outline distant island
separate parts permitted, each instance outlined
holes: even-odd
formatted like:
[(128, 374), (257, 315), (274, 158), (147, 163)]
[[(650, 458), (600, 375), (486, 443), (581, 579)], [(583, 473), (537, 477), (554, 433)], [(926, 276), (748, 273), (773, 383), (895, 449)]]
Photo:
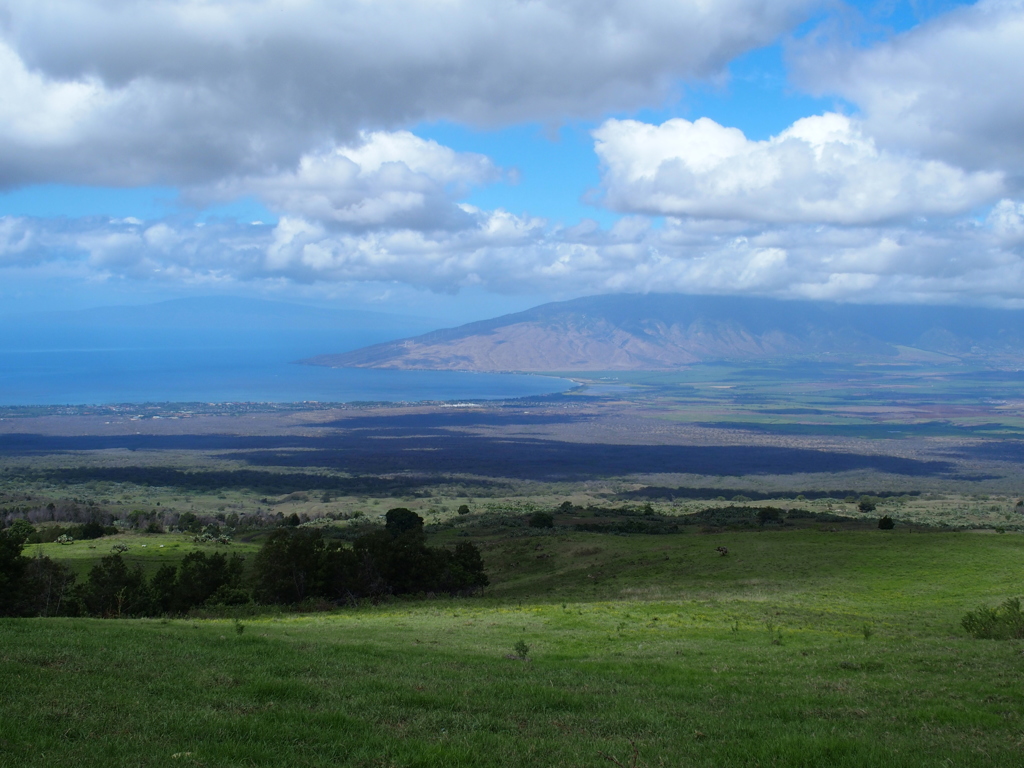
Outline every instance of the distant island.
[(306, 364), (334, 367), (518, 372), (668, 370), (693, 364), (720, 361), (880, 361), (952, 364), (967, 362), (1013, 368), (1024, 363), (1024, 311), (957, 306), (913, 305), (863, 305), (750, 298), (672, 294), (616, 294), (545, 304), (526, 311), (375, 345), (340, 354), (326, 354), (299, 361)]

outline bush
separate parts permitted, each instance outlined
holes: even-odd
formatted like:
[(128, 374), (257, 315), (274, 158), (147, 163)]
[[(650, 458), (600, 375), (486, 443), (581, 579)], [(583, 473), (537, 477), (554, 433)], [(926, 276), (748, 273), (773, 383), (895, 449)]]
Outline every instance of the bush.
[(551, 513), (543, 512), (535, 512), (528, 519), (528, 526), (536, 528), (554, 528), (554, 518)]
[(773, 524), (781, 524), (783, 520), (782, 514), (782, 510), (769, 507), (758, 508), (757, 517), (760, 525)]
[(184, 512), (179, 516), (177, 525), (180, 530), (188, 532), (197, 533), (202, 529), (202, 524), (197, 515), (191, 512)]
[(82, 525), (77, 538), (84, 540), (94, 540), (103, 537), (106, 532), (104, 526), (95, 521), (91, 521)]
[(996, 608), (983, 607), (965, 614), (961, 622), (962, 627), (972, 636), (979, 639), (1024, 639), (1024, 611), (1022, 611), (1021, 602), (1019, 598), (1010, 598)]
[(411, 532), (415, 535), (422, 535), (424, 520), (417, 514), (406, 508), (392, 508), (386, 514), (386, 518), (385, 529), (393, 538), (397, 538), (407, 532)]
[(893, 519), (887, 515), (879, 519), (878, 524), (878, 528), (882, 530), (892, 530), (895, 524)]
[(466, 515), (470, 514), (470, 509), (467, 505), (463, 504), (458, 507), (457, 513), (460, 515)]
[(875, 499), (866, 495), (862, 495), (857, 502), (858, 510), (863, 513), (873, 512), (877, 506)]

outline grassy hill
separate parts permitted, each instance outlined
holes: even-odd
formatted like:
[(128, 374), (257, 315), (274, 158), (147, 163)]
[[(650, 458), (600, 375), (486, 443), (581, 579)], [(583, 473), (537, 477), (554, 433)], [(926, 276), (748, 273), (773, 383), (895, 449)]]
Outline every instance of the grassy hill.
[(453, 766), (885, 766), (1018, 764), (1024, 724), (1024, 660), (1019, 643), (973, 640), (958, 627), (964, 611), (1020, 594), (1024, 538), (1015, 534), (881, 531), (822, 525), (790, 530), (628, 535), (521, 529), (481, 529), (474, 539), (483, 549), (493, 584), (483, 597), (454, 600), (412, 600), (301, 614), (282, 612), (217, 619), (109, 621), (82, 619), (0, 620), (0, 766), (68, 765)]

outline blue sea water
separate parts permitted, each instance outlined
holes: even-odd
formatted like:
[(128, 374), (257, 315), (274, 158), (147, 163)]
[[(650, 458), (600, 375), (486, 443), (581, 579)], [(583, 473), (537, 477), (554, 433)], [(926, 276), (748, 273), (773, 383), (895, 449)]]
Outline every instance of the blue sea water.
[(326, 348), (297, 350), (293, 347), (229, 347), (38, 349), (0, 350), (0, 405), (86, 405), (161, 402), (259, 402), (276, 403), (310, 401), (331, 402), (381, 401), (399, 402), (501, 399), (552, 394), (570, 389), (572, 382), (554, 377), (438, 371), (402, 371), (328, 368), (297, 364), (292, 361)]

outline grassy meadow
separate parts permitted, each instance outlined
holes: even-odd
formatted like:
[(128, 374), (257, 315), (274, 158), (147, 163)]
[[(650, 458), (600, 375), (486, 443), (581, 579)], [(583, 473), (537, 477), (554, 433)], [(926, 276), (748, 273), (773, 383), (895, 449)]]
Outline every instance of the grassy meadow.
[[(888, 531), (813, 525), (793, 530), (627, 535), (524, 529), (474, 531), (493, 582), (481, 598), (397, 601), (317, 612), (158, 620), (0, 619), (0, 766), (603, 766), (1007, 766), (1024, 764), (1024, 645), (971, 639), (958, 626), (964, 611), (1023, 593), (1024, 537), (1016, 533)], [(433, 536), (435, 543), (456, 541), (459, 530)]]

